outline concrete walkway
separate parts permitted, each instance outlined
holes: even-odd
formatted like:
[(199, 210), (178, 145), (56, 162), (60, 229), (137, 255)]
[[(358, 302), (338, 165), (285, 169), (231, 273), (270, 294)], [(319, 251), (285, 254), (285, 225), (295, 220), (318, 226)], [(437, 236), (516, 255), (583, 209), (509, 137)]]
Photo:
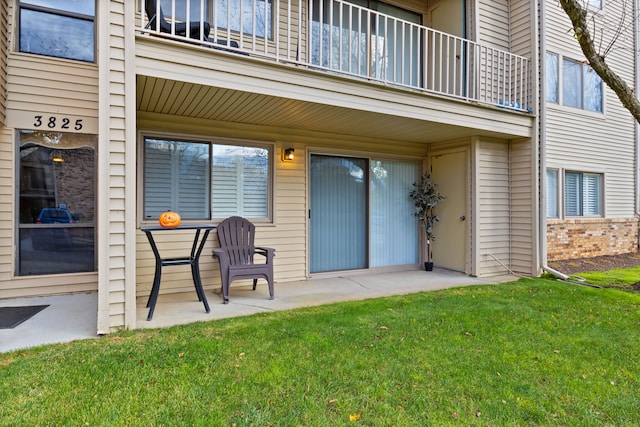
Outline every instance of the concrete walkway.
[[(269, 300), (267, 285), (260, 281), (255, 292), (248, 286), (231, 285), (230, 304), (222, 304), (221, 294), (210, 291), (205, 292), (212, 311), (206, 313), (202, 303), (197, 301), (195, 291), (177, 294), (160, 295), (152, 321), (147, 321), (146, 297), (137, 298), (137, 328), (153, 328), (248, 315), (260, 312), (266, 312), (326, 304), (342, 301), (355, 300), (482, 284), (495, 284), (517, 279), (512, 276), (504, 276), (480, 279), (449, 271), (437, 269), (433, 272), (413, 271), (373, 274), (369, 273), (294, 282), (275, 283), (275, 300)], [(0, 352), (4, 352), (44, 344), (58, 343), (87, 338), (96, 338), (97, 295), (93, 293), (61, 296), (0, 300), (0, 306), (12, 306), (50, 304), (47, 308), (13, 329), (0, 329)]]

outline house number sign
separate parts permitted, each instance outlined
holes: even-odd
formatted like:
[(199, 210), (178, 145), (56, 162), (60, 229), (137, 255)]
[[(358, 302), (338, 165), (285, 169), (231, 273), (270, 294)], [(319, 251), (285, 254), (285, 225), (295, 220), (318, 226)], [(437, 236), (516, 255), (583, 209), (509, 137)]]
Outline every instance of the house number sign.
[(83, 128), (83, 119), (79, 119), (67, 116), (47, 115), (34, 115), (33, 120), (34, 118), (33, 127), (36, 129), (43, 129), (65, 131), (81, 131)]
[(6, 126), (17, 129), (31, 129), (46, 132), (62, 132), (73, 133), (94, 134), (98, 133), (98, 117), (78, 115), (53, 113), (48, 112), (7, 109), (6, 114)]

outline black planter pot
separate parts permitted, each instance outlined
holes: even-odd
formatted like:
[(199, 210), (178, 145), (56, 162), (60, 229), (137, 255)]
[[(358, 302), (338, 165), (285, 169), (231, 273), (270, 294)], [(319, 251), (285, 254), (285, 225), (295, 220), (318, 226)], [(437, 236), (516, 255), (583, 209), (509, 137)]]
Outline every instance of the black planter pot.
[(433, 262), (426, 262), (424, 263), (425, 267), (425, 271), (432, 271), (433, 269)]

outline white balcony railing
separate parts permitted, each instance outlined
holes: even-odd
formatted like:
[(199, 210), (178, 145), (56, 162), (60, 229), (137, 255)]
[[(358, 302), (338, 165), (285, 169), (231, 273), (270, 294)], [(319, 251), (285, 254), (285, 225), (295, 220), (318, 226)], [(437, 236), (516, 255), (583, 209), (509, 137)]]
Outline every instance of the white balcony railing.
[(299, 65), (328, 72), (434, 94), (525, 112), (531, 111), (530, 74), (530, 61), (526, 58), (339, 0), (160, 0), (144, 0), (148, 10), (141, 10), (140, 32), (167, 37), (246, 55)]

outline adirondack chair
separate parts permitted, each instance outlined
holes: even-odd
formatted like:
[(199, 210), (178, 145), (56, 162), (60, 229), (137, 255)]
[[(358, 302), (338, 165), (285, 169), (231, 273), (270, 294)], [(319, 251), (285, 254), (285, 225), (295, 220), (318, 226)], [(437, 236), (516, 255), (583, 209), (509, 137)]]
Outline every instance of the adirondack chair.
[[(218, 259), (220, 266), (223, 298), (223, 302), (227, 304), (229, 300), (229, 290), (231, 282), (237, 279), (253, 279), (253, 290), (256, 290), (257, 280), (262, 278), (268, 281), (270, 299), (274, 299), (273, 259), (275, 255), (275, 248), (254, 247), (255, 227), (249, 220), (236, 216), (225, 219), (218, 225), (217, 230), (220, 247), (213, 249), (213, 257)], [(254, 263), (255, 254), (266, 257), (266, 263)]]
[[(145, 0), (145, 10), (149, 21), (147, 25), (148, 28), (155, 29), (158, 24), (161, 32), (171, 34), (171, 24), (166, 19), (161, 7), (158, 9), (156, 0)], [(187, 37), (199, 40), (200, 38), (201, 21), (191, 21), (189, 22), (175, 22), (174, 27), (175, 35)], [(207, 22), (202, 22), (203, 32), (203, 41), (209, 41), (208, 36), (210, 32), (210, 24)]]

